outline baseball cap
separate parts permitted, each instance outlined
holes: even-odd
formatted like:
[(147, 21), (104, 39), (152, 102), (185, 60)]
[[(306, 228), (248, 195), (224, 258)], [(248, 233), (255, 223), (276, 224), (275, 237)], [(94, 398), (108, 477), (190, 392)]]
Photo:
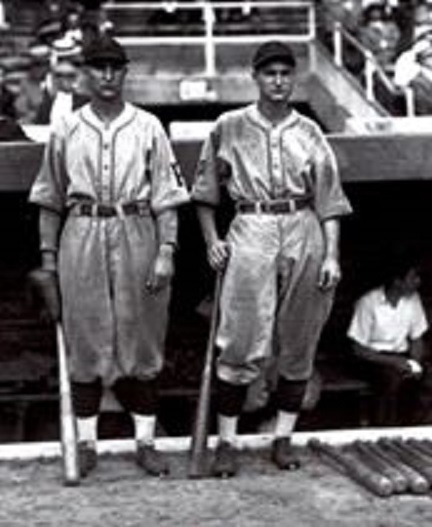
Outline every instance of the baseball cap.
[(116, 40), (111, 37), (104, 35), (105, 36), (95, 38), (83, 50), (83, 56), (84, 64), (93, 65), (107, 63), (113, 63), (119, 65), (123, 65), (129, 62), (124, 49)]
[(295, 67), (296, 65), (296, 60), (292, 49), (285, 43), (278, 41), (270, 41), (259, 46), (254, 55), (252, 61), (252, 67), (256, 70), (262, 67), (266, 64), (272, 61), (280, 61), (290, 66)]

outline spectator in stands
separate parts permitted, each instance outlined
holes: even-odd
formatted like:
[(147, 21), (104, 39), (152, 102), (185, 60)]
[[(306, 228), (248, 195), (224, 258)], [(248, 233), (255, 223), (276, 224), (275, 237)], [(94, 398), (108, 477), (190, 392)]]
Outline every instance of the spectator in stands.
[(412, 88), (414, 95), (415, 114), (424, 115), (432, 114), (432, 31), (422, 35), (420, 39), (416, 41), (412, 47), (400, 55), (396, 61), (394, 72), (394, 81), (396, 85), (404, 88), (408, 86)]
[(367, 7), (363, 13), (363, 21), (359, 31), (360, 40), (364, 46), (372, 52), (380, 65), (389, 73), (393, 73), (393, 67), (398, 48), (400, 37), (400, 31), (392, 15), (387, 13), (384, 5), (373, 3)]
[(427, 0), (420, 0), (414, 8), (413, 15), (412, 42), (416, 42), (420, 38), (426, 33), (432, 32), (432, 7)]
[(423, 336), (428, 328), (428, 324), (418, 291), (420, 280), (417, 268), (411, 257), (403, 255), (397, 255), (389, 261), (386, 278), (382, 285), (369, 291), (357, 301), (348, 331), (348, 336), (352, 342), (354, 358), (360, 370), (371, 380), (377, 395), (376, 424), (394, 426), (404, 424), (404, 396), (410, 394), (413, 387), (419, 388), (418, 382), (423, 377), (423, 363), (425, 356)]
[(66, 59), (62, 59), (52, 66), (51, 71), (52, 82), (50, 87), (46, 86), (43, 91), (43, 96), (34, 121), (37, 124), (55, 124), (58, 120), (84, 104), (89, 100), (85, 94), (78, 91), (79, 68), (74, 62)]
[(0, 113), (1, 115), (10, 117), (12, 119), (16, 119), (15, 99), (15, 95), (9, 90), (5, 83), (6, 77), (6, 69), (3, 64), (0, 63)]
[(45, 88), (50, 65), (50, 49), (46, 46), (35, 46), (29, 51), (30, 63), (26, 76), (22, 80), (20, 87), (20, 92), (16, 100), (17, 117), (20, 122), (26, 124), (35, 123), (38, 110), (42, 102), (43, 94)]

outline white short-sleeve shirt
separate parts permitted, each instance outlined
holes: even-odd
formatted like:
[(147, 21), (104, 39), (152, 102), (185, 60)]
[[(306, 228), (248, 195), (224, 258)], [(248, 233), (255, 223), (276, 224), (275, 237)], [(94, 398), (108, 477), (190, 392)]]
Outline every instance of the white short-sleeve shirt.
[(403, 353), (408, 351), (410, 341), (421, 337), (428, 327), (426, 316), (418, 293), (400, 299), (396, 306), (389, 303), (382, 286), (367, 293), (357, 301), (352, 319), (348, 331), (348, 337), (364, 346), (377, 351), (386, 352), (398, 352)]

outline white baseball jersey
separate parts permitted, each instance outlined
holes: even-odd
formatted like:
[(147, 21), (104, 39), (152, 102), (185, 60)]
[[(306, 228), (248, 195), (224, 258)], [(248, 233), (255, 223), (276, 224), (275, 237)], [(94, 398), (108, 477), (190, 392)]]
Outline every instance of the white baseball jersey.
[(89, 382), (101, 376), (108, 384), (121, 376), (132, 376), (146, 380), (155, 377), (162, 367), (163, 345), (166, 331), (169, 288), (156, 295), (150, 294), (145, 287), (159, 243), (155, 217), (166, 209), (172, 209), (188, 200), (188, 193), (181, 177), (168, 139), (158, 118), (127, 103), (121, 114), (107, 127), (87, 105), (56, 123), (46, 148), (43, 164), (32, 189), (30, 198), (32, 202), (65, 215), (70, 207), (83, 200), (111, 204), (120, 204), (142, 202), (148, 203), (152, 214), (119, 216), (104, 218), (68, 215), (61, 236), (59, 251), (59, 272), (62, 296), (63, 320), (67, 343), (70, 351), (72, 379), (79, 382)]
[(324, 135), (317, 124), (293, 110), (282, 122), (274, 125), (262, 116), (255, 103), (242, 109), (228, 112), (219, 118), (212, 133), (203, 148), (192, 193), (194, 200), (212, 206), (220, 204), (221, 185), (225, 185), (233, 201), (266, 201), (304, 195), (310, 199), (310, 207), (292, 213), (276, 214), (238, 214), (231, 224), (227, 238), (230, 245), (230, 257), (225, 274), (221, 302), (221, 318), (216, 342), (221, 350), (218, 365), (218, 375), (225, 380), (241, 384), (251, 382), (259, 373), (260, 367), (271, 355), (277, 355), (280, 373), (287, 379), (304, 380), (310, 376), (318, 338), (329, 313), (333, 296), (331, 291), (324, 292), (317, 287), (319, 270), (324, 256), (324, 240), (320, 222), (349, 213), (351, 209), (341, 187), (335, 157)]

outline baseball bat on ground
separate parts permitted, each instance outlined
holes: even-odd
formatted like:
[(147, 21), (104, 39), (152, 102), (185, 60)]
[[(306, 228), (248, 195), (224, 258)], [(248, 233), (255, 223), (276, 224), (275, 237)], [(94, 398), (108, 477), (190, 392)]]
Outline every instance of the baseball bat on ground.
[(335, 465), (342, 468), (345, 474), (374, 494), (380, 497), (387, 497), (391, 495), (394, 490), (392, 482), (388, 478), (372, 469), (359, 460), (360, 459), (348, 453), (343, 453), (337, 448), (328, 444), (323, 443), (318, 440), (312, 440), (307, 444), (316, 452), (335, 462)]
[(407, 479), (382, 457), (373, 449), (372, 445), (362, 441), (357, 441), (352, 442), (352, 448), (361, 456), (365, 463), (371, 467), (374, 470), (388, 478), (392, 483), (395, 493), (402, 493), (406, 491), (408, 487), (408, 483)]
[(68, 371), (67, 360), (63, 330), (61, 324), (57, 322), (56, 325), (57, 347), (59, 378), (60, 400), (60, 425), (62, 452), (64, 480), (64, 484), (68, 486), (78, 485), (80, 480), (77, 444), (77, 438), (76, 425), (73, 410), (70, 385), (70, 380)]
[(210, 330), (207, 344), (198, 400), (192, 436), (189, 465), (189, 478), (196, 478), (204, 477), (208, 474), (207, 459), (207, 448), (211, 393), (213, 374), (213, 369), (215, 354), (215, 344), (216, 334), (219, 316), (219, 302), (221, 293), (223, 278), (223, 274), (218, 272), (216, 278), (215, 288), (213, 300), (213, 304), (210, 323)]
[(427, 457), (429, 465), (430, 464), (432, 463), (432, 449), (430, 444), (429, 446), (427, 440), (409, 439), (406, 442), (409, 446), (418, 450), (424, 455)]
[(419, 454), (406, 447), (401, 441), (387, 439), (381, 438), (378, 443), (383, 446), (382, 447), (394, 452), (402, 461), (424, 477), (428, 483), (429, 487), (432, 483), (432, 471), (431, 467), (426, 466), (424, 458)]
[(397, 453), (393, 451), (390, 447), (383, 445), (382, 441), (377, 443), (367, 442), (377, 453), (381, 457), (387, 461), (399, 472), (405, 477), (408, 483), (408, 490), (415, 494), (424, 494), (428, 492), (429, 484), (426, 479), (409, 465), (403, 461)]

